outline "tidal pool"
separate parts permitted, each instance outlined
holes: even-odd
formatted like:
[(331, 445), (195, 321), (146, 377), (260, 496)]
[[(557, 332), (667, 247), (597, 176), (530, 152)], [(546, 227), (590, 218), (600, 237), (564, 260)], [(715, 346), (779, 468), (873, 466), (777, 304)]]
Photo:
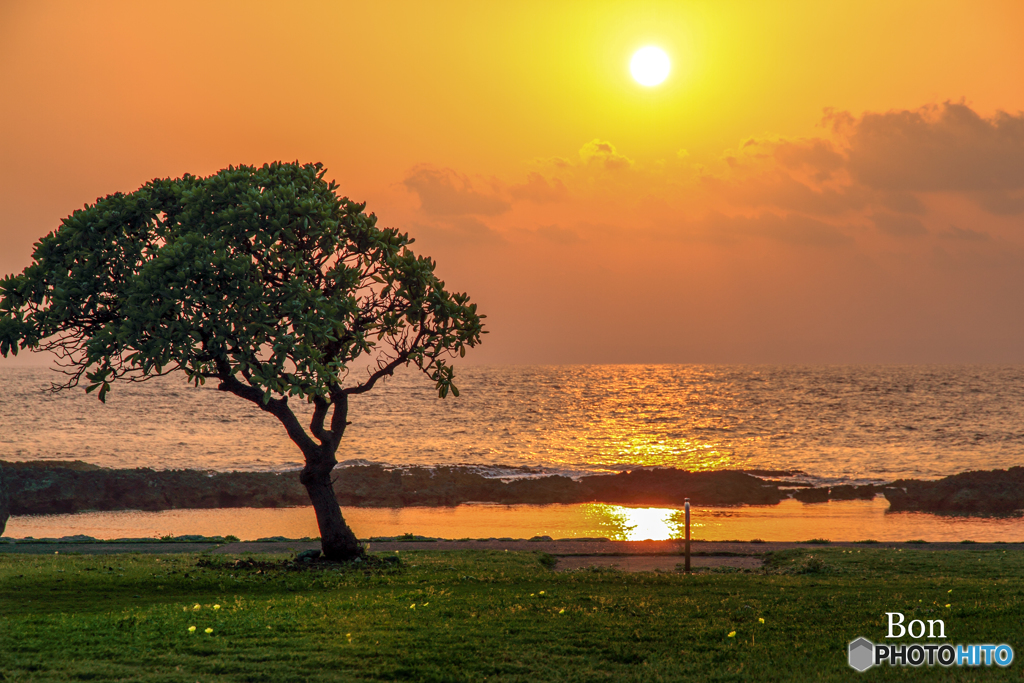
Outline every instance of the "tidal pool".
[[(696, 540), (731, 540), (802, 541), (818, 538), (840, 541), (876, 540), (881, 541), (927, 540), (932, 541), (1024, 542), (1024, 526), (1019, 517), (1003, 518), (960, 517), (908, 512), (890, 513), (886, 499), (839, 501), (810, 505), (791, 499), (774, 506), (693, 507), (691, 511), (691, 537)], [(613, 540), (660, 540), (684, 537), (683, 509), (597, 504), (507, 505), (479, 503), (453, 507), (343, 508), (344, 516), (359, 538), (410, 534), (451, 539), (550, 536), (554, 538), (604, 537)], [(315, 537), (319, 536), (312, 507), (275, 509), (239, 508), (200, 510), (93, 512), (62, 515), (11, 516), (4, 535), (13, 538), (55, 538), (79, 534), (101, 539), (150, 538), (196, 534), (208, 536), (233, 535), (244, 541), (280, 535), (289, 538)]]

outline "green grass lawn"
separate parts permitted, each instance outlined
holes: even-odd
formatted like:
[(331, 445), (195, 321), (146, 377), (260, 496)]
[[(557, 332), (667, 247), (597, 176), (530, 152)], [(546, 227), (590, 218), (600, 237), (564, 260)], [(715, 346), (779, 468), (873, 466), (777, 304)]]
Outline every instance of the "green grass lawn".
[(846, 644), (859, 636), (885, 643), (885, 611), (902, 611), (909, 619), (944, 619), (950, 644), (1008, 643), (1024, 658), (1024, 555), (1014, 552), (823, 548), (776, 553), (764, 571), (681, 574), (628, 574), (612, 571), (552, 572), (538, 553), (402, 551), (401, 564), (304, 570), (235, 567), (231, 558), (190, 555), (0, 555), (0, 681), (127, 680), (158, 681), (522, 681), (929, 680), (1020, 680), (1024, 660), (1007, 667), (876, 667), (859, 675), (846, 664)]

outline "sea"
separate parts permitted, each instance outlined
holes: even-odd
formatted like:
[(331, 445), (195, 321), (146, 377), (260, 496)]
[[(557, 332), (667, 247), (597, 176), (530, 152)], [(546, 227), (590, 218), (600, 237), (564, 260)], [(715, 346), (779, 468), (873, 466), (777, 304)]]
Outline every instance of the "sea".
[[(342, 465), (377, 463), (390, 467), (463, 465), (489, 476), (507, 479), (560, 474), (573, 477), (646, 468), (784, 470), (791, 481), (813, 484), (880, 483), (902, 478), (933, 479), (960, 472), (1024, 466), (1024, 366), (812, 366), (640, 365), (477, 366), (457, 366), (458, 397), (439, 398), (432, 382), (418, 371), (401, 371), (371, 392), (351, 398), (348, 428), (338, 458)], [(64, 379), (52, 369), (3, 367), (0, 363), (0, 460), (79, 460), (104, 467), (284, 472), (301, 468), (301, 456), (274, 417), (211, 384), (197, 387), (174, 375), (114, 387), (103, 404), (80, 388), (54, 392), (49, 388)], [(807, 520), (821, 516), (824, 531), (837, 529), (831, 511), (850, 520), (852, 535), (863, 522), (855, 506), (872, 519), (885, 516), (884, 500), (813, 505), (785, 502), (786, 516)], [(562, 523), (553, 533), (632, 537), (608, 521), (629, 511), (594, 513), (594, 509), (544, 507), (562, 521), (574, 515), (590, 522)], [(381, 527), (420, 525), (404, 532), (459, 538), (451, 512), (413, 510)], [(977, 540), (1016, 537), (1023, 525), (1014, 520), (973, 521), (969, 531)], [(535, 506), (520, 506), (520, 514), (504, 511), (509, 523), (490, 534), (499, 537), (548, 529), (543, 523), (521, 529), (510, 519), (543, 518)], [(897, 536), (913, 532), (949, 541), (951, 520), (925, 514), (936, 529), (901, 527), (890, 530)], [(677, 510), (666, 510), (658, 534), (671, 538)], [(744, 534), (772, 538), (771, 516)], [(79, 533), (84, 526), (57, 519), (50, 535), (62, 529)], [(209, 511), (168, 511), (195, 518), (210, 520)], [(480, 518), (482, 507), (462, 506), (467, 520)], [(137, 522), (117, 531), (158, 533)], [(309, 406), (293, 399), (293, 408), (308, 421)], [(5, 536), (16, 532), (25, 518), (12, 518)], [(719, 530), (727, 537), (742, 526), (738, 521)], [(744, 516), (731, 508), (720, 512), (726, 517)], [(86, 513), (63, 518), (133, 513)], [(364, 370), (353, 370), (349, 381), (356, 382)], [(750, 510), (749, 517), (757, 520), (764, 511)], [(642, 534), (651, 524), (633, 524)], [(435, 513), (449, 518), (430, 521)]]

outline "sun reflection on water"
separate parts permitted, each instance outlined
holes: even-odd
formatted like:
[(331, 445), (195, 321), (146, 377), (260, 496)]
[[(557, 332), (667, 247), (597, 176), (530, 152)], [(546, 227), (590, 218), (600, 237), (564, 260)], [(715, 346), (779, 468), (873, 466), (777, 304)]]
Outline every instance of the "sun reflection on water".
[(672, 508), (658, 508), (628, 507), (605, 504), (584, 504), (584, 515), (593, 521), (603, 531), (603, 535), (612, 540), (665, 540), (684, 537), (685, 532), (683, 511)]
[[(657, 435), (645, 434), (635, 430), (624, 430), (617, 434), (612, 434), (608, 444), (599, 448), (592, 464), (625, 464), (642, 467), (674, 467), (696, 471), (715, 470), (729, 468), (733, 463), (733, 450), (726, 445), (715, 443), (704, 443), (681, 437), (665, 437)], [(565, 466), (571, 466), (571, 462), (565, 462)]]

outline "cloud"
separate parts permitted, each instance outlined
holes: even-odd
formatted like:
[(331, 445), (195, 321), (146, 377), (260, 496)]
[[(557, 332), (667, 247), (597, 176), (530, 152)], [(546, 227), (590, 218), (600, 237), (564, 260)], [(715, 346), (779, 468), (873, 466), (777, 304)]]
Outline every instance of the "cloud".
[(527, 200), (536, 203), (545, 203), (561, 201), (567, 196), (567, 190), (561, 179), (555, 178), (549, 181), (538, 172), (530, 172), (524, 184), (512, 186), (509, 191), (512, 197), (518, 200)]
[(847, 141), (846, 166), (854, 181), (871, 188), (891, 192), (952, 192), (969, 194), (984, 208), (994, 213), (1020, 213), (1024, 206), (1024, 114), (1013, 115), (1002, 112), (985, 119), (963, 103), (946, 103), (917, 109), (865, 114), (858, 119), (846, 115), (836, 119), (835, 129), (845, 135)]
[(577, 243), (581, 241), (581, 237), (576, 231), (556, 225), (542, 225), (535, 231), (537, 235), (548, 241), (562, 245)]
[(701, 185), (733, 207), (770, 208), (810, 215), (833, 216), (864, 209), (878, 193), (862, 186), (851, 184), (844, 169), (845, 159), (840, 148), (832, 141), (819, 138), (770, 138), (747, 138), (738, 149), (725, 151), (721, 159), (725, 164), (724, 171), (704, 173), (700, 178)]
[(926, 235), (928, 231), (920, 220), (912, 216), (886, 213), (872, 215), (872, 219), (876, 227), (882, 232), (891, 236), (898, 237), (908, 237)]
[[(820, 135), (801, 137), (763, 136), (747, 138), (715, 159), (696, 160), (680, 149), (667, 150), (670, 158), (633, 161), (610, 141), (594, 138), (579, 147), (577, 157), (535, 158), (523, 182), (513, 184), (427, 165), (415, 167), (403, 184), (419, 196), (423, 212), (446, 223), (455, 218), (487, 218), (490, 226), (448, 226), (450, 236), (476, 243), (491, 233), (509, 240), (537, 238), (553, 245), (613, 243), (616, 239), (718, 243), (763, 240), (794, 246), (835, 247), (852, 244), (865, 253), (915, 247), (925, 239), (944, 241), (947, 246), (1007, 237), (1019, 222), (998, 217), (1024, 214), (1024, 114), (980, 115), (964, 103), (947, 103), (913, 109), (859, 114), (826, 110)], [(610, 223), (630, 227), (622, 234), (580, 227)], [(967, 222), (978, 230), (943, 229), (951, 220)]]
[(807, 167), (814, 169), (815, 179), (823, 181), (829, 179), (833, 172), (843, 167), (845, 159), (832, 142), (824, 139), (800, 139), (796, 140), (783, 140), (774, 148), (774, 157), (782, 166), (792, 169)]
[(730, 207), (773, 209), (825, 217), (860, 212), (886, 234), (904, 236), (927, 233), (921, 218), (927, 215), (929, 202), (940, 195), (964, 197), (989, 214), (1009, 216), (1024, 214), (1024, 114), (1011, 115), (1002, 111), (986, 119), (963, 103), (947, 103), (914, 109), (857, 115), (827, 110), (823, 122), (831, 137), (787, 138), (780, 137), (750, 138), (723, 154), (721, 170), (706, 174), (700, 182)]
[(719, 213), (714, 213), (682, 229), (683, 237), (699, 241), (730, 243), (746, 238), (760, 238), (795, 246), (834, 247), (852, 243), (854, 239), (842, 228), (810, 217), (794, 214), (780, 215), (772, 213), (763, 213), (752, 217), (723, 215)]
[(926, 213), (926, 208), (924, 204), (916, 195), (906, 192), (892, 192), (888, 193), (881, 193), (877, 201), (883, 206), (893, 211), (918, 215)]
[[(845, 212), (864, 208), (870, 199), (867, 193), (856, 187), (837, 187), (817, 186), (801, 181), (782, 169), (770, 168), (755, 174), (735, 174), (725, 177), (705, 176), (700, 182), (710, 189), (717, 192), (732, 205), (747, 207), (774, 207), (790, 211), (823, 215), (837, 215)], [(735, 157), (731, 157), (735, 166), (739, 164)]]
[(982, 208), (995, 215), (1016, 215), (1024, 212), (1024, 191), (996, 191), (990, 191), (973, 193), (972, 197)]
[(633, 165), (633, 161), (627, 157), (618, 153), (615, 147), (609, 142), (595, 139), (583, 145), (579, 152), (579, 156), (584, 166), (600, 168), (611, 171), (630, 169)]
[(972, 242), (986, 242), (991, 241), (991, 236), (987, 233), (968, 229), (960, 228), (954, 225), (950, 225), (948, 231), (938, 234), (942, 237), (949, 239)]
[(472, 216), (460, 216), (440, 224), (418, 224), (416, 232), (433, 243), (449, 246), (481, 246), (505, 244), (506, 240), (502, 235), (480, 220)]
[(423, 212), (438, 216), (459, 216), (476, 215), (493, 216), (503, 214), (511, 208), (511, 203), (502, 197), (500, 184), (495, 181), (487, 182), (472, 179), (451, 169), (422, 164), (411, 170), (403, 181), (406, 188), (418, 195)]

